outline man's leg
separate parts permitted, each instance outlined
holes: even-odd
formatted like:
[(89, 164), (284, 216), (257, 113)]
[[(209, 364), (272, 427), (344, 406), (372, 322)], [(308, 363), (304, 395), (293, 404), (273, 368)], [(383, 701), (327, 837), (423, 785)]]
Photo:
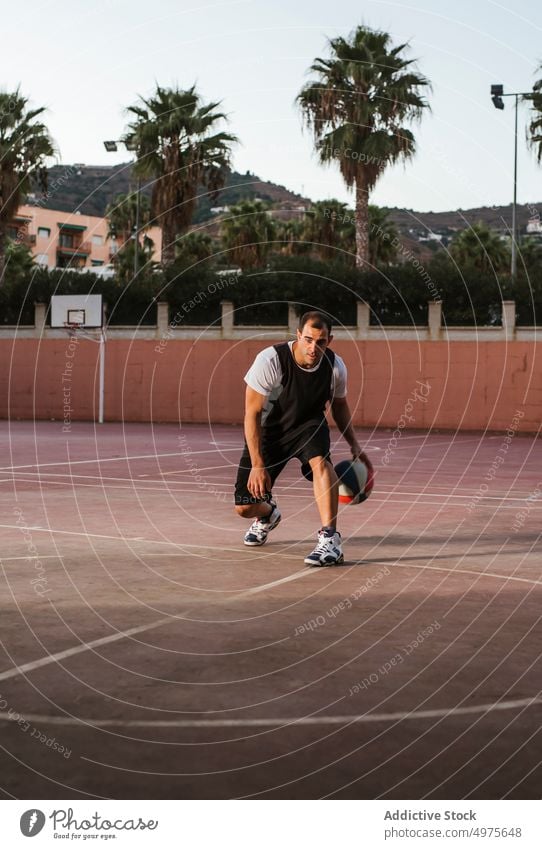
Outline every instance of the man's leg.
[(271, 514), (273, 508), (269, 502), (258, 502), (260, 503), (240, 504), (235, 504), (235, 510), (238, 515), (244, 518), (263, 518)]
[(322, 456), (312, 457), (309, 462), (313, 475), (313, 484), (315, 500), (319, 511), (322, 527), (327, 528), (336, 528), (338, 507), (338, 478), (331, 463)]
[(322, 526), (318, 534), (317, 547), (303, 560), (308, 566), (331, 566), (342, 563), (344, 559), (342, 550), (341, 537), (336, 529), (338, 505), (338, 479), (331, 462), (323, 456), (316, 456), (308, 460), (312, 473), (315, 498), (320, 515)]
[[(251, 495), (247, 487), (248, 480), (251, 468), (251, 460), (246, 444), (239, 465), (235, 489), (235, 511), (241, 517), (255, 520), (245, 534), (244, 539), (245, 545), (256, 546), (264, 544), (270, 531), (276, 527), (281, 519), (281, 513), (272, 497), (270, 491), (264, 500), (258, 499)], [(286, 463), (282, 462), (276, 463), (265, 451), (264, 456), (271, 481), (271, 486)]]

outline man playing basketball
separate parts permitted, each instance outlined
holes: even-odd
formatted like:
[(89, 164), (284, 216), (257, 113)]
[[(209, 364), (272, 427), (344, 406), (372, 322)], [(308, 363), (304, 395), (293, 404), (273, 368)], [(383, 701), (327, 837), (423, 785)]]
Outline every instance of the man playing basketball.
[(239, 516), (255, 519), (243, 538), (246, 546), (259, 546), (265, 543), (268, 535), (280, 522), (281, 514), (271, 492), (275, 480), (291, 458), (295, 457), (301, 462), (303, 475), (313, 480), (314, 494), (322, 525), (316, 547), (304, 560), (310, 566), (330, 566), (343, 562), (341, 537), (337, 530), (338, 482), (330, 457), (330, 434), (324, 411), (329, 401), (333, 418), (349, 445), (354, 458), (360, 458), (372, 469), (370, 462), (360, 447), (351, 424), (351, 415), (346, 397), (346, 368), (342, 359), (330, 350), (332, 324), (328, 316), (316, 311), (304, 313), (299, 322), (296, 340), (275, 345), (260, 352), (245, 377), (247, 383), (244, 421), (245, 445), (239, 466), (235, 488), (235, 509)]

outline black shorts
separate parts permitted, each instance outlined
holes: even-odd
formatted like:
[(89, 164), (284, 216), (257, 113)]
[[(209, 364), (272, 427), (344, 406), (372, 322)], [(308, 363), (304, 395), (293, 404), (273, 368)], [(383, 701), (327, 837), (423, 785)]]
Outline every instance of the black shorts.
[[(290, 441), (283, 440), (262, 439), (262, 450), (265, 466), (271, 478), (272, 487), (278, 476), (292, 458), (298, 459), (302, 465), (302, 472), (309, 480), (313, 478), (308, 461), (315, 457), (321, 456), (330, 461), (330, 434), (328, 424), (325, 422), (316, 426), (312, 424)], [(235, 504), (239, 505), (269, 501), (271, 497), (271, 491), (263, 498), (254, 498), (247, 489), (247, 484), (252, 466), (249, 452), (246, 443), (240, 460), (235, 487)]]

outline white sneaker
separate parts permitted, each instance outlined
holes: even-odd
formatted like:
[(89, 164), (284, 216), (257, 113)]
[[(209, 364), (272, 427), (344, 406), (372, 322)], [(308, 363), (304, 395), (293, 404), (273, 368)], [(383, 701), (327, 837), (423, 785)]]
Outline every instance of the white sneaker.
[(314, 550), (305, 558), (304, 563), (310, 566), (331, 566), (343, 563), (344, 559), (342, 549), (340, 533), (336, 532), (330, 535), (321, 529), (318, 533), (318, 542)]
[(278, 525), (281, 520), (281, 514), (275, 502), (271, 501), (269, 502), (273, 509), (269, 515), (263, 518), (256, 518), (244, 536), (244, 544), (248, 546), (260, 546), (264, 544), (270, 531), (271, 531)]

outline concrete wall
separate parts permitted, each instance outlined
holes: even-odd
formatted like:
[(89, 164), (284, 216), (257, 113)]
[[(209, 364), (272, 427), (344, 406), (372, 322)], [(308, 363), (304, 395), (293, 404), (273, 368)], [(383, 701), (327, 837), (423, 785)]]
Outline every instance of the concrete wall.
[[(346, 360), (349, 370), (349, 397), (356, 425), (396, 427), (402, 416), (405, 427), (428, 427), (452, 429), (507, 429), (520, 410), (519, 431), (531, 432), (539, 430), (542, 410), (542, 356), (540, 343), (531, 341), (471, 339), (464, 341), (420, 341), (411, 330), (411, 339), (335, 340), (332, 348)], [(168, 339), (157, 345), (156, 338), (109, 338), (106, 345), (105, 421), (146, 421), (239, 423), (242, 419), (244, 386), (243, 376), (257, 352), (274, 341), (269, 338), (208, 339), (195, 333), (189, 339)], [(71, 421), (97, 419), (98, 379), (98, 343), (83, 339), (71, 342), (60, 330), (58, 338), (21, 338), (20, 332), (0, 339), (0, 417), (15, 419), (51, 419)], [(287, 330), (276, 333), (274, 342), (287, 338)]]

